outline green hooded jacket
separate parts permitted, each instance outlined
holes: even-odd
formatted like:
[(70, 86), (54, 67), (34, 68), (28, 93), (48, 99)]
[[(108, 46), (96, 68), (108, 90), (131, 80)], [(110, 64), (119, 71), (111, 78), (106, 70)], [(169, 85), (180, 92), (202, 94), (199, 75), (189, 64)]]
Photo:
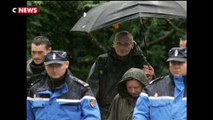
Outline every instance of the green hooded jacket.
[(106, 120), (132, 120), (132, 116), (133, 112), (137, 99), (128, 94), (126, 86), (126, 81), (131, 80), (137, 80), (142, 84), (145, 86), (148, 84), (148, 81), (146, 76), (143, 70), (136, 68), (132, 68), (125, 72), (125, 73), (122, 77), (121, 81), (119, 82), (117, 86), (118, 86), (118, 93), (114, 98), (112, 103), (110, 107), (110, 111), (107, 118), (109, 118)]

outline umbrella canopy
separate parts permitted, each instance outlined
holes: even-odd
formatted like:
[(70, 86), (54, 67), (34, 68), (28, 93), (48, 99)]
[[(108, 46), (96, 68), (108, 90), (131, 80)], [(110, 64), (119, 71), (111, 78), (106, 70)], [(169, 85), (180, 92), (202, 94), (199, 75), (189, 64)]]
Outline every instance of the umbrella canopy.
[(111, 1), (104, 3), (93, 8), (86, 13), (85, 13), (83, 17), (81, 17), (71, 30), (72, 31), (77, 31), (88, 32), (88, 33), (111, 25), (140, 17), (146, 17), (167, 18), (186, 18), (186, 1)]

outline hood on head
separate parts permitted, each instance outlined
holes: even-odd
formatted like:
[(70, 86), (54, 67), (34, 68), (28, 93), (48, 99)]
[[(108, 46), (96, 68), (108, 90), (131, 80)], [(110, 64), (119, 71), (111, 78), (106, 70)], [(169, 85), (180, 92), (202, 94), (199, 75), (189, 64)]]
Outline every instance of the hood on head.
[(138, 81), (145, 86), (148, 85), (148, 80), (143, 70), (138, 68), (130, 68), (130, 69), (126, 71), (122, 77), (121, 81), (118, 83), (118, 92), (121, 96), (125, 97), (123, 96), (128, 96), (128, 93), (126, 87), (126, 81), (131, 80), (136, 80)]

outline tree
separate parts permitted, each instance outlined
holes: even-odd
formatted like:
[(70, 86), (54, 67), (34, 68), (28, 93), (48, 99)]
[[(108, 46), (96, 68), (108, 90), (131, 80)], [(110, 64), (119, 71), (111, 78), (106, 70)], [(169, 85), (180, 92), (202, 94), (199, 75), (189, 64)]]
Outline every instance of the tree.
[(171, 47), (178, 46), (179, 37), (186, 31), (186, 20), (180, 19), (170, 19), (150, 18), (146, 18), (136, 19), (124, 22), (119, 24), (95, 31), (90, 34), (81, 32), (70, 32), (70, 30), (83, 14), (98, 4), (107, 1), (29, 1), (26, 3), (30, 6), (38, 6), (39, 10), (39, 14), (35, 15), (31, 15), (27, 16), (27, 57), (30, 58), (30, 45), (33, 38), (38, 35), (43, 35), (48, 37), (53, 44), (52, 45), (53, 49), (63, 50), (67, 51), (70, 57), (70, 66), (74, 75), (77, 76), (83, 80), (85, 80), (89, 72), (91, 66), (99, 54), (106, 52), (111, 46), (116, 32), (122, 30), (127, 30), (133, 34), (135, 40), (140, 46), (146, 56), (155, 69), (156, 75), (159, 76), (166, 74), (168, 66), (166, 62), (167, 56), (168, 51)]

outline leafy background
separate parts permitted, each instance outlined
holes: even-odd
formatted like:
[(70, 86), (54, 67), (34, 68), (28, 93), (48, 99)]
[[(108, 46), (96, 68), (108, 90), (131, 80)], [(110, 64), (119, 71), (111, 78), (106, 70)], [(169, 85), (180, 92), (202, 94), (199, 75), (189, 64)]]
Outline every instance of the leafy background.
[(156, 75), (160, 76), (164, 75), (168, 73), (168, 63), (166, 63), (167, 56), (168, 50), (172, 47), (178, 46), (180, 37), (187, 31), (187, 24), (185, 19), (181, 19), (151, 18), (141, 18), (142, 22), (141, 24), (140, 19), (136, 19), (120, 23), (118, 26), (112, 26), (102, 29), (95, 31), (90, 34), (82, 32), (75, 32), (70, 30), (81, 17), (85, 11), (86, 12), (97, 5), (107, 1), (27, 1), (27, 6), (38, 6), (39, 10), (39, 14), (27, 16), (27, 59), (31, 58), (31, 51), (30, 53), (32, 39), (36, 36), (41, 35), (47, 36), (52, 43), (52, 48), (55, 49), (67, 51), (69, 55), (70, 65), (73, 74), (82, 80), (86, 79), (89, 72), (91, 66), (97, 57), (99, 55), (106, 52), (111, 46), (116, 32), (122, 30), (126, 30), (132, 33), (134, 37), (134, 39), (140, 46), (147, 58), (149, 62), (154, 67)]

